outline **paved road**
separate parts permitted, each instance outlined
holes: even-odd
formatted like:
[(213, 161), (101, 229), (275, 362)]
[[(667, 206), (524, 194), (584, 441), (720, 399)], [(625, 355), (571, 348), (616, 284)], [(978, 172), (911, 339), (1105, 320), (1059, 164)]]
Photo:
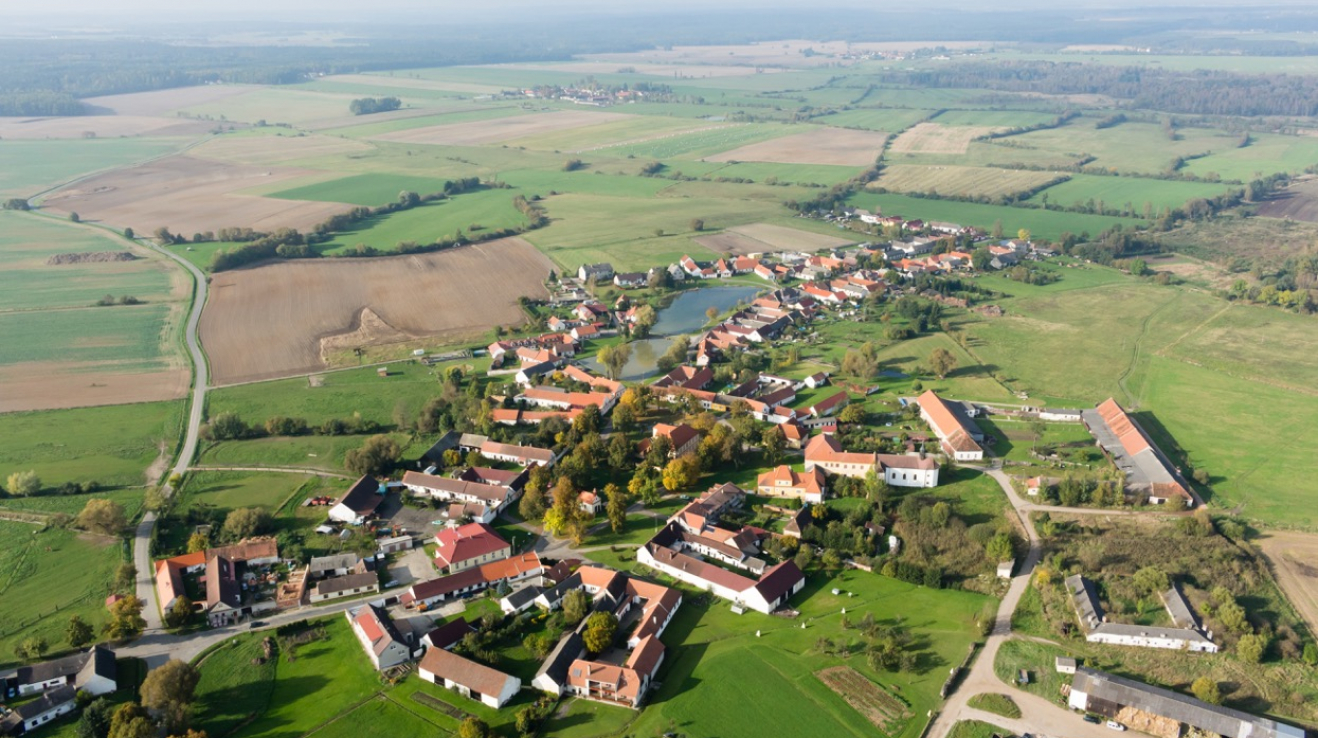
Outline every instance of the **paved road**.
[[(186, 473), (197, 451), (200, 427), (203, 419), (206, 393), (209, 381), (208, 367), (197, 336), (199, 320), (207, 298), (207, 277), (196, 266), (179, 256), (143, 239), (144, 245), (182, 265), (194, 278), (194, 295), (185, 330), (185, 340), (194, 368), (193, 388), (190, 413), (183, 443), (175, 464), (161, 490), (163, 496), (169, 497), (174, 491), (167, 481), (169, 477)], [(137, 571), (137, 595), (145, 605), (142, 615), (147, 623), (147, 632), (156, 631), (163, 627), (154, 589), (154, 574), (150, 552), (150, 541), (156, 520), (156, 513), (147, 511), (135, 531), (134, 550), (134, 561)]]
[[(1012, 487), (1010, 477), (996, 466), (981, 469), (998, 482), (1022, 525), (1029, 541), (1029, 550), (1000, 605), (990, 634), (972, 666), (944, 705), (928, 732), (928, 738), (945, 738), (956, 722), (969, 719), (980, 720), (1009, 730), (1019, 735), (1028, 732), (1059, 738), (1112, 738), (1113, 731), (1084, 721), (1079, 715), (1041, 697), (1010, 687), (997, 678), (992, 667), (1002, 643), (1012, 637), (1011, 618), (1041, 557), (1042, 544), (1028, 516), (1033, 511), (1065, 511), (1089, 514), (1123, 514), (1127, 512), (1084, 508), (1060, 508), (1036, 505), (1020, 497)], [(1022, 710), (1022, 718), (1014, 720), (968, 707), (967, 702), (973, 696), (982, 693), (1009, 694)], [(1053, 668), (1050, 663), (1039, 668)]]

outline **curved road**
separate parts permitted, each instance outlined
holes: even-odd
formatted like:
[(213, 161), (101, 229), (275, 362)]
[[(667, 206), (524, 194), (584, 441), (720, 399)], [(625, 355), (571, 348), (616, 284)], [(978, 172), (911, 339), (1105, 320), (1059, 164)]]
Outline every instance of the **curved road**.
[[(1084, 721), (1079, 715), (1049, 700), (1012, 687), (998, 679), (994, 671), (994, 662), (1002, 643), (1012, 637), (1011, 618), (1042, 555), (1041, 541), (1029, 519), (1032, 511), (1071, 512), (1086, 514), (1129, 514), (1129, 511), (1114, 511), (1086, 508), (1060, 508), (1032, 503), (1020, 497), (1012, 487), (1010, 477), (996, 465), (982, 470), (997, 481), (1013, 508), (1028, 537), (1029, 549), (999, 607), (992, 630), (974, 663), (945, 703), (927, 733), (928, 738), (945, 738), (956, 722), (973, 719), (996, 725), (1021, 735), (1027, 732), (1049, 736), (1065, 736), (1069, 738), (1112, 738), (1113, 730)], [(986, 693), (1008, 694), (1022, 710), (1022, 717), (1014, 720), (969, 707), (967, 703), (972, 696)], [(1039, 669), (1052, 668), (1052, 664), (1040, 664)]]
[[(199, 441), (199, 432), (205, 409), (205, 395), (209, 382), (208, 367), (197, 336), (199, 320), (207, 298), (207, 276), (189, 261), (144, 239), (139, 242), (183, 266), (194, 278), (194, 291), (192, 305), (185, 329), (185, 340), (194, 368), (193, 388), (189, 418), (184, 440), (175, 464), (161, 489), (162, 495), (168, 498), (174, 491), (167, 480), (173, 476), (185, 474), (196, 453)], [(143, 612), (148, 631), (159, 630), (162, 624), (154, 588), (154, 576), (150, 551), (150, 541), (157, 514), (148, 510), (135, 530), (134, 551), (134, 564), (137, 570), (137, 596), (145, 605)]]

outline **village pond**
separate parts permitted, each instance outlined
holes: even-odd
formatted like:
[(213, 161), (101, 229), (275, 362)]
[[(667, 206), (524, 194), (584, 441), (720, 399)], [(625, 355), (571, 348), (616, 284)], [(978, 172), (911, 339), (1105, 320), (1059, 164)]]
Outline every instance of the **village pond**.
[[(721, 286), (686, 291), (679, 295), (666, 307), (658, 311), (658, 319), (648, 339), (630, 342), (631, 357), (619, 376), (621, 380), (633, 381), (643, 379), (654, 374), (657, 369), (657, 360), (666, 352), (674, 337), (684, 336), (697, 332), (708, 322), (707, 311), (712, 307), (723, 313), (740, 303), (748, 300), (762, 290), (748, 286)], [(605, 372), (593, 356), (586, 360), (587, 366), (596, 371)]]

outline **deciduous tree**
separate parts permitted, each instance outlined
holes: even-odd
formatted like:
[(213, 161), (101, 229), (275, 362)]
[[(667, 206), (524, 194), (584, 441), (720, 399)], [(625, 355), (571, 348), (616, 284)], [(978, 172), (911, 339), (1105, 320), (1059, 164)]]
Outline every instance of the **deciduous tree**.
[(1217, 682), (1206, 676), (1200, 676), (1194, 680), (1191, 686), (1191, 690), (1195, 697), (1200, 700), (1207, 703), (1217, 705), (1221, 704), (1222, 700), (1219, 686)]
[(929, 358), (930, 366), (933, 371), (940, 379), (945, 377), (956, 367), (957, 363), (956, 358), (945, 348), (940, 347), (934, 349)]
[(140, 634), (146, 628), (146, 622), (141, 615), (144, 605), (138, 597), (130, 594), (110, 606), (111, 618), (105, 628), (106, 635), (115, 640), (124, 640)]
[(10, 473), (7, 479), (6, 488), (11, 495), (18, 496), (30, 496), (40, 492), (42, 487), (40, 479), (34, 470)]
[(94, 637), (94, 632), (91, 626), (78, 615), (75, 614), (70, 617), (66, 630), (68, 641), (71, 647), (79, 649), (93, 641)]
[(75, 525), (82, 529), (106, 535), (118, 535), (127, 527), (127, 519), (123, 506), (113, 500), (94, 498), (87, 501), (84, 507), (75, 520)]
[(606, 510), (611, 529), (616, 534), (621, 534), (625, 528), (626, 518), (626, 513), (629, 502), (625, 491), (617, 485), (610, 483), (604, 489), (607, 500)]
[(172, 659), (150, 671), (140, 687), (140, 697), (143, 705), (159, 715), (167, 731), (173, 733), (187, 729), (195, 690), (200, 679), (200, 671), (187, 662), (176, 659)]
[(584, 644), (588, 652), (593, 655), (601, 653), (610, 647), (616, 634), (618, 622), (616, 617), (610, 612), (595, 612), (588, 618), (586, 627), (582, 636)]
[(268, 528), (271, 518), (270, 514), (265, 508), (257, 507), (235, 509), (228, 514), (223, 525), (223, 532), (226, 537), (235, 540), (239, 540), (253, 536), (263, 532)]

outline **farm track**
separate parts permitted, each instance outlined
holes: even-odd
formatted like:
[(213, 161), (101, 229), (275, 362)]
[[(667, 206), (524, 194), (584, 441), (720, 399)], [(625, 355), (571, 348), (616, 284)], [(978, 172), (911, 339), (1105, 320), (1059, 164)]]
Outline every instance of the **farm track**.
[(316, 476), (349, 480), (354, 479), (351, 476), (334, 472), (310, 468), (261, 466), (199, 465), (188, 467), (189, 471), (249, 472), (268, 472), (302, 474), (307, 474)]

